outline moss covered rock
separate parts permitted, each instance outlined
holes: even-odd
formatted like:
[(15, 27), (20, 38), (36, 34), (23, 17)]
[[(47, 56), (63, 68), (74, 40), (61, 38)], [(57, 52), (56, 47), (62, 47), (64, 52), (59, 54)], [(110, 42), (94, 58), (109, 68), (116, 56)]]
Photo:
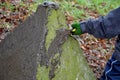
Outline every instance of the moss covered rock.
[[(65, 18), (64, 14), (59, 10), (61, 9), (57, 10), (47, 8), (46, 11), (48, 16), (47, 17), (47, 21), (46, 26), (45, 26), (47, 30), (47, 34), (45, 38), (45, 50), (46, 50), (43, 55), (45, 55), (47, 56), (47, 60), (43, 59), (47, 64), (41, 65), (39, 65), (37, 73), (37, 80), (95, 80), (95, 78), (92, 71), (91, 70), (88, 66), (86, 61), (83, 55), (83, 52), (82, 52), (78, 43), (75, 39), (70, 36), (66, 35), (64, 35), (64, 32), (60, 32), (59, 29), (62, 28), (66, 28), (67, 30), (67, 24), (66, 26)], [(66, 36), (67, 38), (64, 37)]]
[(69, 31), (66, 30), (67, 28), (64, 15), (59, 8), (59, 10), (54, 10), (54, 5), (53, 5), (49, 7), (41, 5), (39, 5), (36, 12), (28, 18), (27, 17), (26, 21), (21, 24), (3, 40), (0, 44), (0, 80), (95, 80), (93, 73), (88, 66), (78, 43), (75, 39), (70, 36), (69, 35)]

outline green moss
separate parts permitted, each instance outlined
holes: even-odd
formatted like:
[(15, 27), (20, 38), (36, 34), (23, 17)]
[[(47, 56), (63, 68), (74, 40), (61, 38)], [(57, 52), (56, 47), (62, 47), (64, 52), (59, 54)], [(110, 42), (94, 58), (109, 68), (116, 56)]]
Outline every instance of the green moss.
[[(48, 33), (46, 37), (46, 44), (45, 45), (47, 50), (51, 42), (54, 38), (56, 36), (56, 30), (58, 30), (59, 28), (66, 27), (66, 25), (64, 23), (65, 23), (65, 17), (63, 15), (61, 15), (60, 11), (53, 10), (49, 12), (50, 13), (48, 17), (48, 22), (46, 26), (47, 26)], [(63, 26), (64, 25), (64, 26)]]
[(38, 68), (36, 77), (38, 77), (35, 79), (40, 80), (49, 80), (49, 75), (48, 77), (49, 73), (49, 68), (44, 67), (46, 66), (41, 67), (39, 64)]
[(48, 33), (46, 37), (46, 45), (45, 43), (47, 50), (51, 42), (54, 38), (56, 33), (55, 31), (57, 30), (55, 29), (59, 27), (57, 20), (56, 16), (57, 18), (57, 12), (55, 11), (53, 11), (50, 13), (55, 15), (48, 16), (48, 20), (47, 27)]
[(63, 43), (62, 49), (61, 64), (56, 72), (56, 75), (54, 79), (52, 80), (95, 80), (94, 75), (93, 77), (93, 73), (88, 66), (86, 61), (77, 42), (77, 41), (70, 37), (69, 38), (64, 44)]

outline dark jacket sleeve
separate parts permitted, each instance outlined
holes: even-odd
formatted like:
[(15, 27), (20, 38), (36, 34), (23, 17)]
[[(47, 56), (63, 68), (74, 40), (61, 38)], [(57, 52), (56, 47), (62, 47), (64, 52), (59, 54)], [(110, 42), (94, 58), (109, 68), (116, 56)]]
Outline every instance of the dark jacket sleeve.
[(80, 23), (82, 31), (84, 32), (82, 33), (88, 33), (93, 35), (98, 38), (109, 38), (117, 36), (119, 33), (120, 35), (120, 7), (118, 8), (113, 10), (108, 13), (108, 15), (100, 17), (97, 19), (90, 19), (86, 21)]

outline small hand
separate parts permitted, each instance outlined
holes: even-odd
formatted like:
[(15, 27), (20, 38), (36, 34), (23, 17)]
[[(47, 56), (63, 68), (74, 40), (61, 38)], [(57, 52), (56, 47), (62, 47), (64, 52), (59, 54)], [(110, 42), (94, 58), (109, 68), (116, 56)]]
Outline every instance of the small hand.
[(78, 22), (74, 23), (71, 25), (72, 29), (71, 31), (72, 35), (81, 35), (82, 33), (81, 26), (80, 28), (80, 23), (76, 23)]

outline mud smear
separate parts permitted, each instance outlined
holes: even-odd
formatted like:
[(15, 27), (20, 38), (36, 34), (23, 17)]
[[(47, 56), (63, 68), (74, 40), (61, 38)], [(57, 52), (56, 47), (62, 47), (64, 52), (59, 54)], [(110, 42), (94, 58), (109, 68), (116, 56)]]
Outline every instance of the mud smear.
[[(55, 75), (55, 70), (57, 69), (60, 64), (60, 59), (62, 51), (61, 47), (62, 45), (66, 40), (70, 34), (70, 31), (62, 28), (62, 29), (57, 30), (56, 36), (52, 42), (49, 48), (48, 49), (48, 57), (50, 65), (49, 63), (50, 66), (49, 77), (50, 80), (52, 80), (53, 77), (54, 79)], [(55, 58), (56, 53), (57, 55)]]
[(35, 14), (34, 14), (30, 17), (22, 24), (18, 27), (3, 40), (0, 44), (0, 80), (36, 80), (36, 72), (39, 64), (42, 66), (50, 67), (49, 75), (49, 80), (52, 80), (55, 76), (55, 72), (56, 70), (60, 64), (60, 59), (62, 51), (61, 47), (62, 45), (68, 37), (70, 33), (70, 31), (65, 29), (60, 29), (56, 31), (56, 36), (49, 46), (48, 51), (46, 50), (45, 43), (47, 34), (47, 30), (46, 26), (48, 19), (49, 14), (48, 16), (49, 11), (44, 7), (41, 5), (39, 5), (37, 10)]
[[(40, 50), (39, 57), (40, 65), (42, 66), (46, 66), (47, 69), (49, 67), (50, 68), (49, 73), (48, 77), (49, 75), (49, 80), (52, 80), (55, 76), (55, 72), (58, 67), (60, 64), (60, 59), (62, 51), (61, 47), (62, 45), (67, 39), (70, 34), (70, 30), (65, 30), (67, 29), (62, 28), (58, 30), (56, 30), (56, 36), (52, 41), (49, 47), (48, 46), (48, 50), (46, 50), (45, 43), (47, 34), (49, 34), (47, 30), (47, 27), (44, 26), (44, 32), (41, 32), (42, 37), (42, 41), (40, 43)], [(51, 13), (50, 12), (48, 8), (48, 12), (46, 8), (46, 12), (43, 14), (46, 14), (48, 18), (48, 15), (49, 17)], [(47, 24), (47, 19), (46, 17), (45, 24), (46, 26)]]
[[(20, 25), (3, 40), (0, 44), (0, 76), (0, 80), (36, 80), (36, 71), (38, 67), (37, 62), (38, 55), (40, 52), (40, 44), (44, 41), (44, 37), (46, 33), (45, 23), (47, 20), (46, 8), (40, 5), (37, 10), (36, 13), (27, 18), (25, 22)], [(39, 59), (41, 59), (40, 56)]]
[[(40, 62), (41, 66), (46, 66), (47, 68), (50, 67), (49, 76), (49, 80), (52, 80), (55, 76), (55, 72), (58, 67), (60, 64), (60, 59), (62, 51), (61, 47), (62, 45), (67, 39), (70, 34), (70, 31), (63, 28), (60, 29), (56, 31), (56, 36), (52, 42), (51, 43), (48, 49), (48, 51), (46, 51), (45, 44), (45, 37), (46, 35), (44, 35), (44, 38), (42, 44), (41, 42), (40, 56)], [(45, 33), (47, 34), (47, 32)]]

